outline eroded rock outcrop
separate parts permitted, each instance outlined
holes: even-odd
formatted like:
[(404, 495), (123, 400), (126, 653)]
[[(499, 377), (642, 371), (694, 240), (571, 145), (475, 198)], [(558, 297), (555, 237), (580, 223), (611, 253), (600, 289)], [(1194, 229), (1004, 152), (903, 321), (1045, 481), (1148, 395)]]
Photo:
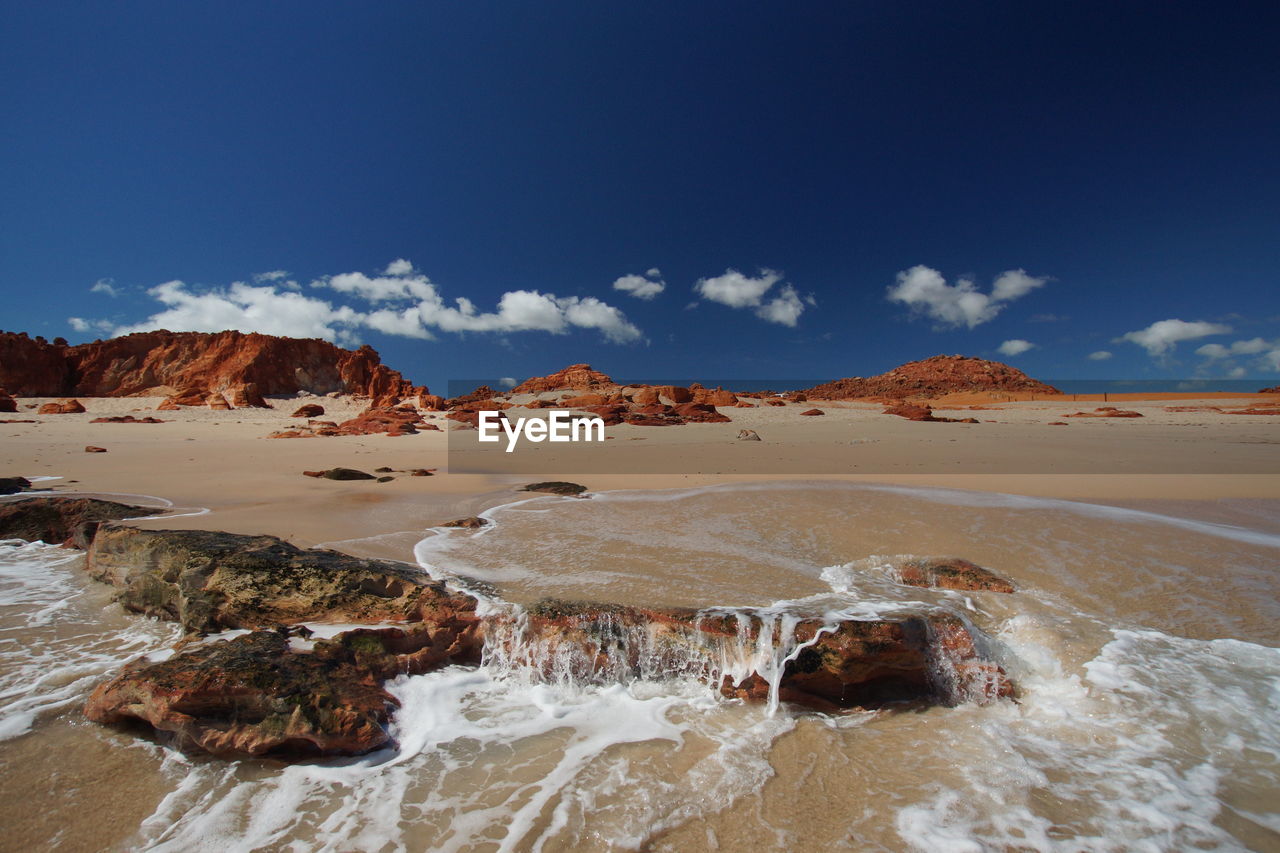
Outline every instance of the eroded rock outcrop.
[[(151, 531), (113, 525), (97, 531), (86, 566), (92, 575), (117, 587), (121, 602), (131, 609), (179, 622), (196, 634), (241, 627), (255, 630), (237, 639), (189, 644), (162, 662), (135, 661), (92, 693), (84, 712), (99, 723), (143, 723), (177, 744), (228, 757), (267, 755), (284, 759), (365, 752), (392, 744), (387, 724), (396, 703), (382, 683), (397, 674), (426, 672), (449, 663), (478, 664), (593, 682), (688, 677), (702, 680), (727, 697), (769, 702), (792, 701), (820, 710), (989, 701), (1013, 695), (1013, 685), (989, 653), (985, 637), (958, 615), (938, 608), (882, 618), (807, 615), (771, 608), (647, 608), (547, 599), (525, 609), (478, 597), (432, 580), (410, 566), (297, 548), (278, 539), (205, 531)], [(982, 568), (954, 559), (921, 562), (921, 580), (941, 586), (953, 575), (990, 583)], [(304, 622), (395, 622), (340, 632), (331, 639), (312, 642)], [(582, 489), (574, 483), (541, 483), (531, 487), (571, 495)], [(468, 517), (453, 525), (475, 529), (480, 519)]]
[(189, 632), (208, 633), (230, 628), (270, 628), (310, 620), (338, 622), (417, 622), (429, 619), (474, 619), (475, 599), (452, 592), (410, 567), (385, 561), (365, 560), (326, 550), (304, 550), (275, 537), (192, 530), (148, 530), (114, 525), (100, 530), (89, 549), (86, 570), (95, 578), (117, 587), (119, 601), (130, 610), (181, 623)]
[(808, 399), (829, 400), (870, 398), (881, 399), (935, 398), (958, 392), (985, 392), (1000, 391), (1016, 393), (1059, 394), (1058, 389), (1027, 376), (1024, 372), (1005, 364), (972, 357), (939, 355), (926, 359), (907, 363), (878, 376), (845, 378), (813, 387), (804, 392)]
[(210, 393), (228, 394), (237, 405), (264, 406), (262, 395), (339, 392), (370, 397), (373, 405), (394, 405), (402, 398), (427, 393), (425, 388), (412, 385), (397, 372), (383, 365), (377, 352), (366, 345), (350, 351), (319, 339), (299, 339), (233, 331), (213, 333), (154, 331), (73, 346), (15, 333), (0, 332), (0, 385), (22, 396), (77, 395), (95, 397), (146, 395), (172, 395), (177, 405), (201, 405)]
[(592, 369), (589, 364), (582, 363), (571, 365), (547, 376), (531, 378), (513, 388), (511, 394), (533, 394), (563, 390), (588, 391), (600, 388), (611, 389), (616, 387), (616, 383), (607, 375)]
[(384, 680), (402, 673), (421, 673), (451, 661), (477, 663), (479, 645), (461, 638), (460, 634), (419, 626), (346, 632), (329, 641), (318, 641), (308, 653), (295, 652), (284, 632), (264, 631), (191, 649), (162, 662), (137, 661), (93, 692), (85, 707), (86, 717), (98, 723), (144, 722), (180, 747), (196, 747), (221, 757), (266, 756), (306, 758), (318, 755), (361, 754), (390, 744), (389, 715), (399, 703), (381, 686)]
[[(163, 514), (161, 510), (96, 499), (74, 498), (32, 497), (0, 504), (0, 538), (15, 538), (83, 549), (87, 548), (102, 522)], [(11, 493), (1, 489), (0, 493)]]
[(956, 419), (936, 416), (930, 406), (902, 403), (884, 409), (883, 414), (898, 416), (911, 421), (951, 423), (963, 423), (976, 424), (980, 422), (974, 418)]

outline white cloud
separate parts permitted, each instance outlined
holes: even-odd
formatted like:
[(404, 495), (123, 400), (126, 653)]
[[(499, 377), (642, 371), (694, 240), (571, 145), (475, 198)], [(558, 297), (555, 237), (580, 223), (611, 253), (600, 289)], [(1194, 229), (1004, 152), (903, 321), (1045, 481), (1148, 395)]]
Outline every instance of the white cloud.
[(705, 299), (736, 308), (760, 306), (763, 295), (782, 278), (782, 274), (764, 268), (756, 279), (729, 268), (722, 276), (699, 279), (694, 286), (695, 292)]
[[(1267, 371), (1280, 372), (1280, 338), (1269, 341), (1259, 336), (1251, 339), (1235, 341), (1228, 346), (1216, 343), (1205, 344), (1197, 349), (1196, 353), (1207, 360), (1201, 369), (1212, 367), (1227, 370), (1227, 375), (1234, 378), (1247, 375), (1248, 367), (1263, 372)], [(1236, 358), (1242, 356), (1259, 356), (1248, 360), (1245, 365), (1238, 364)]]
[(253, 275), (253, 280), (257, 283), (280, 281), (289, 277), (290, 273), (284, 270), (274, 270), (265, 272), (257, 273)]
[(917, 265), (897, 274), (895, 283), (887, 288), (887, 298), (891, 301), (901, 303), (935, 320), (943, 327), (956, 327), (965, 326), (971, 329), (995, 318), (1007, 303), (1019, 298), (1044, 285), (1049, 278), (1031, 276), (1021, 269), (1005, 271), (996, 277), (990, 294), (979, 291), (974, 280), (960, 277), (954, 285), (949, 285), (939, 271), (923, 265)]
[(636, 298), (650, 301), (665, 290), (665, 283), (661, 278), (661, 272), (656, 268), (651, 268), (643, 276), (630, 274), (617, 278), (612, 285), (613, 289), (625, 292)]
[(176, 331), (216, 331), (234, 329), (294, 337), (318, 337), (345, 344), (358, 342), (357, 331), (364, 328), (399, 337), (434, 339), (433, 330), (449, 332), (495, 332), (542, 331), (563, 335), (575, 329), (595, 329), (611, 342), (628, 343), (643, 340), (643, 333), (617, 308), (594, 297), (562, 297), (533, 290), (508, 291), (500, 297), (496, 312), (483, 313), (467, 297), (457, 297), (448, 305), (435, 284), (403, 260), (395, 260), (377, 277), (355, 272), (319, 278), (311, 284), (367, 304), (364, 310), (295, 291), (296, 282), (277, 280), (259, 287), (237, 282), (225, 288), (194, 289), (181, 281), (166, 282), (147, 291), (166, 308), (139, 322), (116, 327), (109, 323), (73, 318), (68, 321), (78, 331), (104, 326), (116, 334), (164, 328)]
[(1129, 332), (1116, 339), (1116, 342), (1132, 342), (1144, 348), (1153, 357), (1165, 355), (1180, 342), (1197, 339), (1208, 336), (1231, 333), (1232, 329), (1227, 325), (1201, 321), (1189, 322), (1178, 319), (1168, 319), (1153, 323), (1144, 329)]
[(114, 285), (114, 279), (108, 278), (101, 278), (90, 288), (90, 292), (97, 293), (101, 293), (114, 298), (119, 295), (119, 291)]
[[(811, 294), (802, 298), (792, 285), (784, 284), (773, 298), (766, 302), (764, 298), (771, 288), (784, 278), (781, 273), (770, 269), (762, 269), (758, 277), (751, 277), (729, 268), (722, 276), (699, 279), (694, 286), (695, 292), (702, 298), (734, 308), (754, 308), (755, 315), (766, 321), (794, 328), (806, 305), (817, 305)], [(697, 302), (689, 304), (689, 308), (696, 306)]]
[(1275, 347), (1280, 346), (1280, 342), (1271, 342), (1259, 337), (1234, 342), (1229, 347), (1214, 343), (1203, 345), (1197, 349), (1196, 353), (1211, 360), (1221, 359), (1236, 355), (1253, 355), (1265, 352)]
[(1024, 339), (1011, 339), (1005, 341), (998, 347), (998, 351), (1003, 355), (1010, 357), (1020, 355), (1034, 348), (1036, 345)]
[(514, 388), (518, 383), (516, 379), (512, 377), (503, 377), (498, 380), (499, 387), (506, 388)]
[(174, 280), (151, 288), (147, 293), (168, 308), (138, 323), (117, 327), (113, 330), (116, 335), (159, 329), (212, 332), (234, 329), (242, 331), (303, 338), (317, 337), (332, 341), (350, 343), (356, 340), (349, 328), (360, 323), (361, 315), (349, 307), (333, 305), (323, 300), (310, 298), (296, 292), (282, 291), (270, 286), (254, 287), (238, 281), (225, 289), (216, 288), (200, 293), (192, 291), (183, 281)]
[(1102, 350), (1091, 352), (1088, 356), (1088, 360), (1101, 361), (1112, 359), (1113, 355), (1110, 351)]
[[(411, 267), (407, 272), (399, 274), (387, 274), (371, 277), (359, 272), (344, 273), (312, 281), (312, 287), (326, 287), (374, 302), (408, 299), (436, 299), (436, 286), (424, 275), (414, 275)], [(388, 266), (389, 271), (402, 262), (397, 261)]]
[(756, 309), (757, 316), (767, 321), (791, 327), (795, 327), (800, 314), (804, 311), (804, 305), (795, 288), (788, 284), (781, 288), (778, 295)]

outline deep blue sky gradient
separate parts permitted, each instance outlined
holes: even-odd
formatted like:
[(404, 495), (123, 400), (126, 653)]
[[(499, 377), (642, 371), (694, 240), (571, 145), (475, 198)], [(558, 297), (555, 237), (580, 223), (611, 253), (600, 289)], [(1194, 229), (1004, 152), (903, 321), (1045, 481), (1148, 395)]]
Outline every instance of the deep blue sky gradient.
[[(217, 3), (3, 3), (0, 152), (0, 328), (86, 341), (99, 335), (70, 328), (70, 315), (129, 326), (162, 309), (146, 290), (170, 279), (215, 289), (269, 270), (289, 270), (309, 295), (341, 303), (341, 295), (305, 284), (321, 275), (378, 270), (403, 257), (434, 281), (447, 301), (462, 295), (491, 312), (504, 292), (521, 289), (598, 298), (622, 310), (647, 341), (617, 345), (594, 331), (437, 334), (428, 342), (361, 330), (360, 337), (413, 379), (442, 387), (449, 377), (529, 376), (583, 360), (618, 376), (833, 377), (876, 373), (909, 359), (954, 352), (1002, 359), (1044, 378), (1221, 375), (1232, 365), (1269, 381), (1278, 375), (1249, 358), (1205, 363), (1196, 347), (1261, 337), (1280, 346), (1280, 3), (1026, 3), (981, 3)], [(885, 298), (898, 273), (920, 263), (988, 289), (994, 276), (1013, 267), (1053, 279), (976, 328), (942, 329)], [(792, 329), (707, 300), (690, 309), (696, 279), (768, 267), (814, 300)], [(1184, 342), (1160, 358), (1116, 337), (1169, 318), (1229, 324), (1233, 332)], [(616, 277), (660, 267), (667, 291), (645, 303), (610, 288)], [(1009, 338), (1033, 341), (1035, 349), (1007, 359), (996, 348)], [(102, 278), (113, 280), (117, 297), (88, 290)]]

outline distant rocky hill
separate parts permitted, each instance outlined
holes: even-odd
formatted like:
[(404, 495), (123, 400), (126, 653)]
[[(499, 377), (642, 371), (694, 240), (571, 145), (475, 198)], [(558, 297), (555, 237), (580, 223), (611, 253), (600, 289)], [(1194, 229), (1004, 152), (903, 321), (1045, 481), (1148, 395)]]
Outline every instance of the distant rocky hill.
[(1280, 384), (1274, 387), (1261, 389), (1258, 393), (1280, 393)]
[(52, 342), (22, 333), (0, 332), (0, 387), (18, 396), (87, 396), (94, 397), (196, 395), (250, 390), (262, 395), (291, 394), (304, 390), (319, 394), (338, 392), (369, 396), (376, 405), (393, 405), (398, 399), (427, 392), (382, 363), (377, 352), (367, 345), (351, 351), (319, 339), (299, 339), (233, 331), (213, 333), (173, 332), (161, 330), (71, 346), (60, 338)]
[(569, 366), (557, 372), (544, 377), (532, 377), (511, 390), (512, 394), (529, 393), (538, 393), (561, 390), (576, 390), (585, 391), (616, 387), (616, 383), (607, 375), (592, 369), (589, 364), (582, 363)]
[(939, 355), (927, 359), (910, 362), (878, 376), (846, 378), (818, 385), (804, 392), (809, 399), (889, 398), (936, 397), (959, 392), (1000, 391), (1026, 393), (1058, 394), (1058, 389), (1031, 378), (1021, 371), (1002, 363), (972, 357)]

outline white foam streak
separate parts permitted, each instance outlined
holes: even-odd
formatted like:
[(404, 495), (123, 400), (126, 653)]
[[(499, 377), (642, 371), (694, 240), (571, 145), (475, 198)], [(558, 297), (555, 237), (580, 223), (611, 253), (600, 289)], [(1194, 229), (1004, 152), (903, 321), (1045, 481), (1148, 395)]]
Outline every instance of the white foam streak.
[(120, 633), (104, 633), (94, 628), (102, 618), (102, 603), (95, 600), (87, 581), (75, 573), (83, 555), (60, 547), (3, 539), (0, 543), (0, 647), (0, 740), (21, 736), (31, 730), (40, 718), (80, 704), (106, 673), (133, 658), (175, 641), (179, 633), (174, 626), (141, 619), (123, 621)]

